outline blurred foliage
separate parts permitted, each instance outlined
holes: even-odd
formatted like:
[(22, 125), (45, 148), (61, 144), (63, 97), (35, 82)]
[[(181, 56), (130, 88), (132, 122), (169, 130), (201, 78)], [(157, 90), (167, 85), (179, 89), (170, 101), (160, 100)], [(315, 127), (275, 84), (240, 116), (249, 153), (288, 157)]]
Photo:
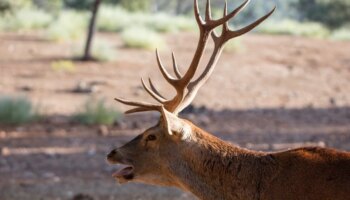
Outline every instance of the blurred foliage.
[(9, 12), (15, 11), (17, 9), (31, 6), (32, 4), (32, 0), (0, 0), (0, 13)]
[(117, 32), (122, 30), (130, 24), (131, 24), (132, 20), (129, 12), (128, 12), (124, 9), (120, 7), (110, 6), (101, 6), (97, 22), (97, 28), (102, 31), (113, 32)]
[(20, 31), (27, 30), (40, 29), (47, 28), (52, 20), (54, 18), (50, 14), (42, 10), (41, 10), (34, 8), (23, 8), (19, 9), (15, 12), (11, 14), (9, 13), (4, 14), (0, 19), (0, 30), (15, 31)]
[[(240, 26), (245, 25), (252, 22), (268, 13), (275, 5), (277, 8), (274, 13), (271, 15), (270, 19), (280, 20), (278, 19), (294, 18), (298, 15), (292, 7), (293, 3), (298, 0), (287, 0), (289, 1), (283, 0), (266, 1), (258, 0), (251, 0), (251, 1), (244, 10), (238, 15), (230, 22), (236, 26)], [(234, 10), (238, 6), (239, 6), (241, 2), (233, 1), (228, 1), (228, 10), (230, 11)], [(216, 17), (222, 17), (223, 7), (222, 3), (215, 11)]]
[(338, 28), (342, 26), (346, 23), (349, 23), (350, 19), (350, 0), (299, 0), (296, 5), (297, 8), (300, 13), (301, 17), (307, 20), (319, 22), (324, 24), (331, 28)]
[[(116, 48), (114, 47), (112, 43), (106, 40), (97, 37), (93, 42), (91, 47), (91, 51), (92, 59), (95, 61), (107, 62), (116, 60), (117, 52)], [(72, 48), (74, 57), (77, 58), (81, 58), (83, 54), (83, 49), (84, 45), (81, 40)]]
[(110, 61), (114, 61), (117, 54), (116, 50), (115, 49), (111, 43), (105, 40), (99, 39), (97, 39), (94, 43), (92, 47), (92, 54), (93, 58), (97, 60), (97, 61), (101, 61), (105, 62)]
[(95, 0), (63, 0), (65, 8), (75, 9), (80, 10), (85, 10), (90, 9), (92, 5)]
[(138, 11), (149, 11), (151, 7), (151, 0), (120, 0), (120, 4), (121, 6), (129, 11), (133, 12)]
[[(263, 23), (260, 32), (272, 34), (284, 34), (323, 38), (329, 36), (333, 39), (338, 38), (346, 38), (350, 28), (345, 26), (350, 20), (350, 0), (251, 0), (250, 4), (238, 15), (234, 19), (229, 22), (238, 28), (250, 23), (268, 12), (276, 5), (277, 9), (270, 19)], [(47, 28), (48, 38), (57, 41), (66, 41), (81, 38), (85, 35), (90, 10), (95, 0), (0, 0), (0, 30), (20, 31), (22, 30), (43, 29)], [(97, 29), (100, 31), (117, 32), (121, 32), (130, 27), (136, 27), (141, 26), (153, 31), (163, 33), (181, 31), (189, 31), (198, 30), (193, 17), (193, 1), (183, 0), (102, 0), (102, 4), (97, 19)], [(214, 19), (222, 16), (224, 0), (212, 0), (211, 2)], [(228, 0), (228, 10), (231, 11), (243, 2), (238, 1)], [(199, 6), (203, 16), (205, 6), (205, 0), (199, 0)], [(136, 38), (134, 33), (132, 38)], [(326, 30), (326, 28), (330, 29), (333, 31)]]
[(267, 34), (286, 35), (303, 36), (313, 38), (326, 38), (330, 35), (330, 31), (324, 26), (320, 23), (312, 22), (301, 23), (297, 21), (286, 19), (288, 20), (278, 21), (271, 21), (271, 20), (264, 23), (256, 29), (261, 33)]
[[(92, 5), (95, 0), (58, 0), (64, 3), (63, 4), (65, 8), (81, 10), (90, 10)], [(107, 4), (120, 4), (120, 1), (122, 0), (102, 0), (102, 3)], [(50, 0), (43, 0), (46, 1), (52, 1)]]
[(122, 39), (126, 47), (153, 50), (157, 48), (160, 49), (164, 46), (164, 42), (162, 38), (155, 32), (145, 27), (141, 27), (137, 26), (139, 27), (130, 27), (126, 29), (122, 32)]
[(86, 103), (83, 108), (79, 113), (74, 116), (74, 119), (78, 122), (83, 124), (94, 125), (111, 125), (121, 119), (122, 115), (120, 112), (111, 107), (106, 106), (105, 101), (101, 99), (100, 100), (90, 99), (86, 102)]
[(346, 26), (343, 27), (336, 30), (332, 33), (331, 38), (332, 40), (343, 41), (350, 41), (350, 27)]
[(130, 12), (120, 7), (116, 6), (102, 6), (100, 9), (97, 25), (98, 29), (102, 31), (117, 32), (121, 31), (131, 26), (144, 26), (157, 32), (168, 32), (183, 31), (196, 30), (197, 27), (193, 19), (191, 19), (181, 16), (173, 16), (163, 13), (153, 14), (149, 13), (137, 12)]
[(35, 120), (38, 116), (35, 111), (31, 102), (27, 99), (23, 97), (13, 97), (4, 96), (0, 97), (0, 123), (3, 124), (21, 124)]
[(62, 0), (32, 0), (33, 4), (38, 8), (42, 9), (46, 11), (54, 14), (58, 14), (62, 8), (63, 4)]
[(82, 39), (80, 38), (84, 37), (88, 21), (88, 17), (87, 13), (83, 12), (79, 12), (71, 10), (64, 10), (66, 11), (62, 11), (60, 15), (51, 23), (47, 31), (47, 37), (51, 40), (60, 42), (73, 40), (78, 39)]

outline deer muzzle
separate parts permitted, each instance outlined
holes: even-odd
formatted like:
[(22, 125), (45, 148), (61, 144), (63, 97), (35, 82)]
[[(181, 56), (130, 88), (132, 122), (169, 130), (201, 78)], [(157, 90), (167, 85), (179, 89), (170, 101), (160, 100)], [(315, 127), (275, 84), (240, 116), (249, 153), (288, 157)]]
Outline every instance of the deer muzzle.
[(119, 183), (124, 183), (133, 179), (134, 177), (134, 166), (132, 165), (130, 160), (124, 158), (122, 154), (118, 149), (113, 149), (107, 156), (107, 161), (111, 164), (118, 164), (118, 170), (112, 174), (112, 178), (113, 177), (118, 180)]

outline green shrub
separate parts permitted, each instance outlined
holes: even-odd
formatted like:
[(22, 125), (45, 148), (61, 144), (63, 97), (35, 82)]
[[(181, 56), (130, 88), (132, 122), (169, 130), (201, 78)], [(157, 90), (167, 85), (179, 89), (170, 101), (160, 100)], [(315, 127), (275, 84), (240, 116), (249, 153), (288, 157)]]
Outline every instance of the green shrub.
[(117, 53), (113, 46), (110, 42), (104, 41), (106, 40), (97, 39), (94, 43), (92, 47), (92, 56), (99, 61), (111, 61), (115, 60)]
[[(91, 9), (91, 7), (93, 3), (96, 0), (63, 0), (64, 3), (63, 3), (66, 8), (72, 9), (83, 10), (87, 10)], [(46, 0), (48, 1), (50, 0)]]
[(32, 5), (31, 2), (31, 0), (0, 0), (0, 14), (2, 13), (14, 11), (17, 9), (29, 7)]
[(130, 15), (132, 15), (125, 10), (119, 7), (113, 7), (101, 6), (99, 13), (97, 22), (97, 26), (98, 30), (111, 32), (120, 31), (124, 29), (127, 26), (132, 23), (131, 20)]
[(33, 4), (40, 9), (42, 9), (46, 11), (51, 13), (58, 14), (63, 5), (63, 2), (60, 0), (32, 0)]
[(172, 16), (164, 13), (154, 14), (138, 13), (134, 13), (131, 17), (133, 20), (133, 24), (134, 24), (146, 27), (160, 33), (174, 32), (181, 31), (192, 31), (197, 29), (197, 27), (196, 23), (192, 19), (181, 16)]
[(262, 33), (269, 34), (281, 34), (288, 35), (303, 36), (313, 38), (326, 38), (329, 36), (330, 32), (327, 28), (322, 25), (318, 23), (313, 22), (301, 23), (296, 21), (290, 20), (285, 20), (281, 21), (269, 21), (262, 24), (257, 30)]
[(151, 6), (151, 0), (120, 0), (120, 3), (122, 7), (128, 10), (133, 12), (138, 11), (146, 11), (150, 10)]
[(33, 8), (22, 8), (12, 13), (8, 13), (0, 18), (0, 25), (2, 30), (16, 31), (25, 30), (42, 29), (48, 27), (52, 20), (52, 16), (44, 11), (42, 10), (37, 9)]
[(180, 32), (181, 31), (196, 31), (198, 29), (197, 26), (196, 22), (192, 19), (187, 17), (181, 16), (179, 16), (174, 19), (174, 24)]
[(186, 31), (190, 31), (198, 29), (193, 19), (191, 19), (181, 16), (172, 16), (164, 13), (156, 14), (152, 14), (137, 12), (135, 13), (129, 12), (124, 9), (120, 7), (105, 6), (101, 6), (98, 18), (97, 25), (98, 30), (102, 31), (113, 32), (118, 32), (123, 30), (127, 28), (131, 25), (135, 27), (140, 26), (146, 27), (153, 30), (157, 32), (163, 32)]
[(350, 15), (350, 0), (297, 0), (296, 7), (303, 18), (307, 20), (319, 22), (324, 24), (333, 29), (335, 29), (345, 25), (347, 23), (349, 23)]
[(170, 16), (165, 14), (158, 14), (154, 15), (148, 16), (147, 23), (146, 21), (146, 26), (156, 31), (157, 32), (163, 32), (161, 33), (170, 32), (174, 32), (178, 30), (174, 20), (173, 17)]
[(32, 121), (37, 118), (38, 115), (36, 113), (33, 107), (31, 102), (27, 99), (23, 97), (16, 97), (18, 98), (2, 96), (4, 97), (0, 97), (0, 124), (21, 124)]
[(338, 29), (332, 32), (332, 34), (330, 38), (333, 40), (342, 41), (350, 41), (350, 28), (348, 27), (345, 27)]
[(153, 50), (157, 48), (161, 48), (164, 46), (164, 42), (160, 35), (153, 31), (144, 27), (132, 27), (128, 28), (122, 32), (122, 39), (126, 47), (135, 48), (139, 48), (144, 49)]
[[(106, 62), (115, 60), (117, 55), (117, 51), (115, 47), (109, 42), (105, 40), (98, 37), (97, 37), (93, 40), (91, 48), (91, 55), (93, 60), (98, 61)], [(72, 50), (73, 52), (73, 56), (76, 58), (82, 58), (83, 52), (85, 47), (85, 43), (81, 42), (77, 42), (74, 46)]]
[(82, 12), (72, 11), (66, 10), (61, 12), (59, 16), (53, 22), (50, 26), (47, 31), (47, 35), (48, 39), (55, 41), (61, 42), (64, 41), (68, 41), (82, 38), (85, 34), (88, 20), (88, 16), (86, 13)]
[(89, 100), (88, 100), (84, 106), (84, 107), (81, 112), (75, 115), (74, 118), (77, 122), (84, 124), (93, 125), (98, 125), (102, 124), (107, 125), (111, 125), (121, 119), (122, 116), (121, 113), (110, 107), (106, 107), (104, 100), (101, 100), (95, 101), (91, 99)]

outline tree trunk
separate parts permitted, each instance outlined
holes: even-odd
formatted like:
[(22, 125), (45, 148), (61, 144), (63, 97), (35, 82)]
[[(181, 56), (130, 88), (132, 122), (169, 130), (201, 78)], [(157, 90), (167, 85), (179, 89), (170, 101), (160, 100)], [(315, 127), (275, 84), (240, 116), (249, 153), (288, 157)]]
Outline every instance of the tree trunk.
[(87, 60), (92, 60), (93, 58), (91, 54), (91, 52), (92, 40), (96, 29), (95, 25), (96, 23), (96, 19), (99, 7), (101, 0), (95, 0), (92, 10), (92, 13), (88, 29), (88, 32), (85, 47), (84, 54), (82, 58), (82, 60), (89, 61)]

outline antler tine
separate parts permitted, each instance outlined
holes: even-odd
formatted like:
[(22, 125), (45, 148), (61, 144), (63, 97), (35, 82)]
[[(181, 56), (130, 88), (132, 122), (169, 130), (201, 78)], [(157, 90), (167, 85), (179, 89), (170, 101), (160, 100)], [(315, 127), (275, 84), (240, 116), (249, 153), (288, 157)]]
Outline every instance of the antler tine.
[(144, 78), (141, 78), (141, 82), (145, 90), (155, 99), (160, 103), (163, 103), (167, 100), (165, 99), (152, 91), (145, 83), (143, 79)]
[(156, 50), (156, 56), (158, 65), (161, 72), (163, 76), (169, 84), (173, 85), (174, 87), (175, 83), (175, 80), (166, 70), (163, 65), (161, 60), (157, 49)]
[(160, 94), (160, 93), (155, 87), (151, 79), (149, 77), (148, 81), (149, 79), (149, 83), (151, 88), (154, 93), (156, 93), (156, 94), (164, 99), (165, 99), (163, 95)]
[(125, 114), (130, 114), (140, 112), (150, 111), (159, 110), (157, 109), (153, 109), (142, 107), (138, 107), (130, 109), (126, 111), (125, 110)]
[(209, 27), (214, 28), (218, 26), (223, 24), (231, 19), (237, 15), (250, 1), (251, 0), (245, 0), (245, 2), (244, 2), (238, 7), (234, 10), (228, 14), (221, 18), (216, 20), (211, 20), (206, 22)]
[[(223, 14), (223, 16), (224, 18), (227, 14), (227, 1), (225, 0), (224, 9)], [(222, 31), (229, 30), (228, 23), (228, 21), (227, 21), (223, 24), (223, 28)], [(243, 9), (243, 8), (244, 7), (240, 8)]]
[(155, 106), (159, 106), (157, 105), (145, 102), (140, 102), (127, 100), (120, 98), (115, 98), (115, 100), (121, 103), (131, 106), (146, 107), (150, 107), (150, 108)]
[(120, 98), (115, 98), (115, 100), (126, 105), (133, 106), (137, 107), (132, 109), (131, 109), (125, 112), (126, 114), (138, 112), (149, 111), (160, 111), (160, 107), (162, 107), (162, 105), (150, 104), (151, 103), (141, 102), (131, 101)]
[(208, 0), (206, 1), (206, 5), (205, 20), (207, 21), (211, 20), (211, 11), (210, 0)]
[[(222, 33), (225, 31), (229, 30), (228, 23), (228, 21), (226, 21), (223, 25), (222, 29)], [(214, 29), (211, 34), (213, 40), (216, 41), (219, 37), (215, 31)], [(224, 18), (227, 14), (227, 1), (225, 0), (223, 15)]]
[(202, 24), (203, 26), (203, 21), (200, 15), (200, 14), (198, 6), (198, 0), (194, 0), (194, 12), (195, 18), (200, 28)]
[(180, 79), (182, 78), (182, 76), (177, 65), (177, 64), (174, 52), (172, 52), (172, 56), (173, 66), (174, 71), (177, 78)]
[(276, 7), (274, 7), (270, 12), (265, 15), (254, 22), (245, 27), (238, 30), (234, 31), (227, 30), (226, 33), (225, 39), (224, 39), (223, 43), (227, 41), (232, 38), (240, 36), (252, 30), (253, 29), (265, 20), (275, 11)]

